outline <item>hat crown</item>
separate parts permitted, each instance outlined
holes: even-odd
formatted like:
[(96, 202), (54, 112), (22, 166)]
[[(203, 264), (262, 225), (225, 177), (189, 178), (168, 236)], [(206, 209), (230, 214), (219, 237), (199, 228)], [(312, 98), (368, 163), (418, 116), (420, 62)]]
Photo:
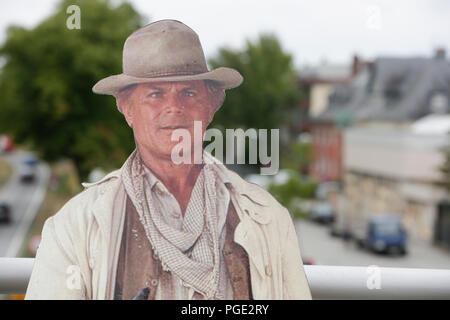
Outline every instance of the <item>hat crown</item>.
[(98, 81), (93, 87), (93, 92), (100, 94), (117, 94), (121, 89), (133, 84), (166, 81), (195, 81), (206, 80), (213, 81), (216, 86), (224, 90), (239, 86), (244, 79), (237, 70), (225, 67), (220, 67), (210, 71), (208, 70), (204, 53), (198, 35), (190, 28), (178, 20), (161, 20), (147, 25), (134, 32), (126, 39), (123, 50), (123, 73), (109, 76)]
[(176, 20), (162, 20), (147, 25), (137, 30), (128, 37), (125, 42), (123, 52), (123, 73), (130, 76), (139, 77), (154, 77), (178, 75), (190, 75), (208, 72), (205, 56), (198, 36), (193, 30), (181, 22)]

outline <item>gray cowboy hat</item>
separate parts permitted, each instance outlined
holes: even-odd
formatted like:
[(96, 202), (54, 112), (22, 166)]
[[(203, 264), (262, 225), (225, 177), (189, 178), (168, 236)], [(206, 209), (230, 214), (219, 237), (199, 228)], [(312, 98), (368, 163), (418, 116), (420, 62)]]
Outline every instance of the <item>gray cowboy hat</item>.
[(174, 20), (160, 20), (147, 25), (134, 32), (126, 39), (123, 50), (123, 73), (107, 77), (97, 82), (93, 88), (93, 92), (100, 94), (115, 94), (123, 88), (133, 84), (166, 81), (211, 80), (221, 89), (229, 89), (239, 86), (244, 79), (239, 72), (230, 68), (222, 67), (209, 71), (198, 35), (190, 28), (181, 22)]

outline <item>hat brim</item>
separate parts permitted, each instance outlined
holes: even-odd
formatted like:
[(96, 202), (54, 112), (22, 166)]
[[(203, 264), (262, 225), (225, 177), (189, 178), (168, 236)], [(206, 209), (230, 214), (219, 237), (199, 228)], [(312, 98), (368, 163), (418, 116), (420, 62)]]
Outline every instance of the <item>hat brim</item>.
[(112, 75), (97, 82), (92, 89), (94, 93), (101, 94), (107, 94), (114, 95), (121, 89), (129, 85), (134, 84), (155, 82), (170, 81), (208, 80), (211, 80), (217, 83), (218, 86), (223, 89), (230, 89), (238, 86), (242, 83), (243, 79), (242, 75), (234, 69), (223, 67), (222, 67), (203, 73), (192, 75), (184, 75), (146, 78), (142, 77), (136, 77), (124, 74)]

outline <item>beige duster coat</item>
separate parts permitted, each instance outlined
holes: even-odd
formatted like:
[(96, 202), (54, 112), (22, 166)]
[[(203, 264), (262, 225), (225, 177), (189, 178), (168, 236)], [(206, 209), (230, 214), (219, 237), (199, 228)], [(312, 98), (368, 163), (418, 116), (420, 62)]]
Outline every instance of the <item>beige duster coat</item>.
[[(83, 183), (85, 190), (74, 197), (63, 206), (58, 213), (48, 219), (43, 228), (42, 237), (27, 290), (26, 299), (113, 299), (116, 267), (124, 218), (126, 194), (121, 177), (122, 168), (112, 172), (96, 183)], [(249, 256), (252, 291), (254, 299), (311, 299), (311, 294), (304, 270), (295, 229), (288, 211), (283, 207), (267, 192), (256, 185), (247, 182), (221, 164), (223, 177), (230, 192), (231, 198), (241, 221), (235, 229), (234, 240), (244, 248)]]

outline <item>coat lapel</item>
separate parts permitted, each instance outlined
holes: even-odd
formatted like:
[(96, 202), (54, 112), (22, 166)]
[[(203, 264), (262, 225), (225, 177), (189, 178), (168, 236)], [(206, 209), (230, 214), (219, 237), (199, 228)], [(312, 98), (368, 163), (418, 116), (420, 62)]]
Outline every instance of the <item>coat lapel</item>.
[(239, 207), (239, 202), (236, 200), (234, 195), (232, 195), (231, 199), (240, 219), (240, 223), (236, 226), (234, 234), (234, 241), (243, 247), (248, 254), (250, 260), (253, 264), (261, 277), (265, 277), (264, 268), (264, 252), (265, 248), (263, 245), (264, 242), (260, 241), (259, 236), (258, 237), (260, 231), (252, 226), (249, 216), (241, 212), (246, 208)]
[[(124, 210), (115, 207), (115, 205), (123, 207), (125, 203), (123, 198), (124, 192), (120, 193), (120, 188), (121, 184), (119, 179), (110, 183), (100, 184), (103, 181), (107, 179), (114, 179), (119, 178), (115, 175), (111, 175), (99, 181), (98, 196), (92, 207), (92, 213), (97, 223), (102, 239), (100, 250), (101, 256), (100, 266), (97, 270), (97, 277), (98, 281), (97, 292), (92, 293), (100, 299), (108, 299), (110, 295), (110, 289), (112, 272), (116, 267), (111, 264), (116, 256), (114, 251), (122, 233), (121, 227), (124, 214)], [(113, 223), (113, 218), (117, 223)], [(121, 196), (119, 197), (119, 192)]]

